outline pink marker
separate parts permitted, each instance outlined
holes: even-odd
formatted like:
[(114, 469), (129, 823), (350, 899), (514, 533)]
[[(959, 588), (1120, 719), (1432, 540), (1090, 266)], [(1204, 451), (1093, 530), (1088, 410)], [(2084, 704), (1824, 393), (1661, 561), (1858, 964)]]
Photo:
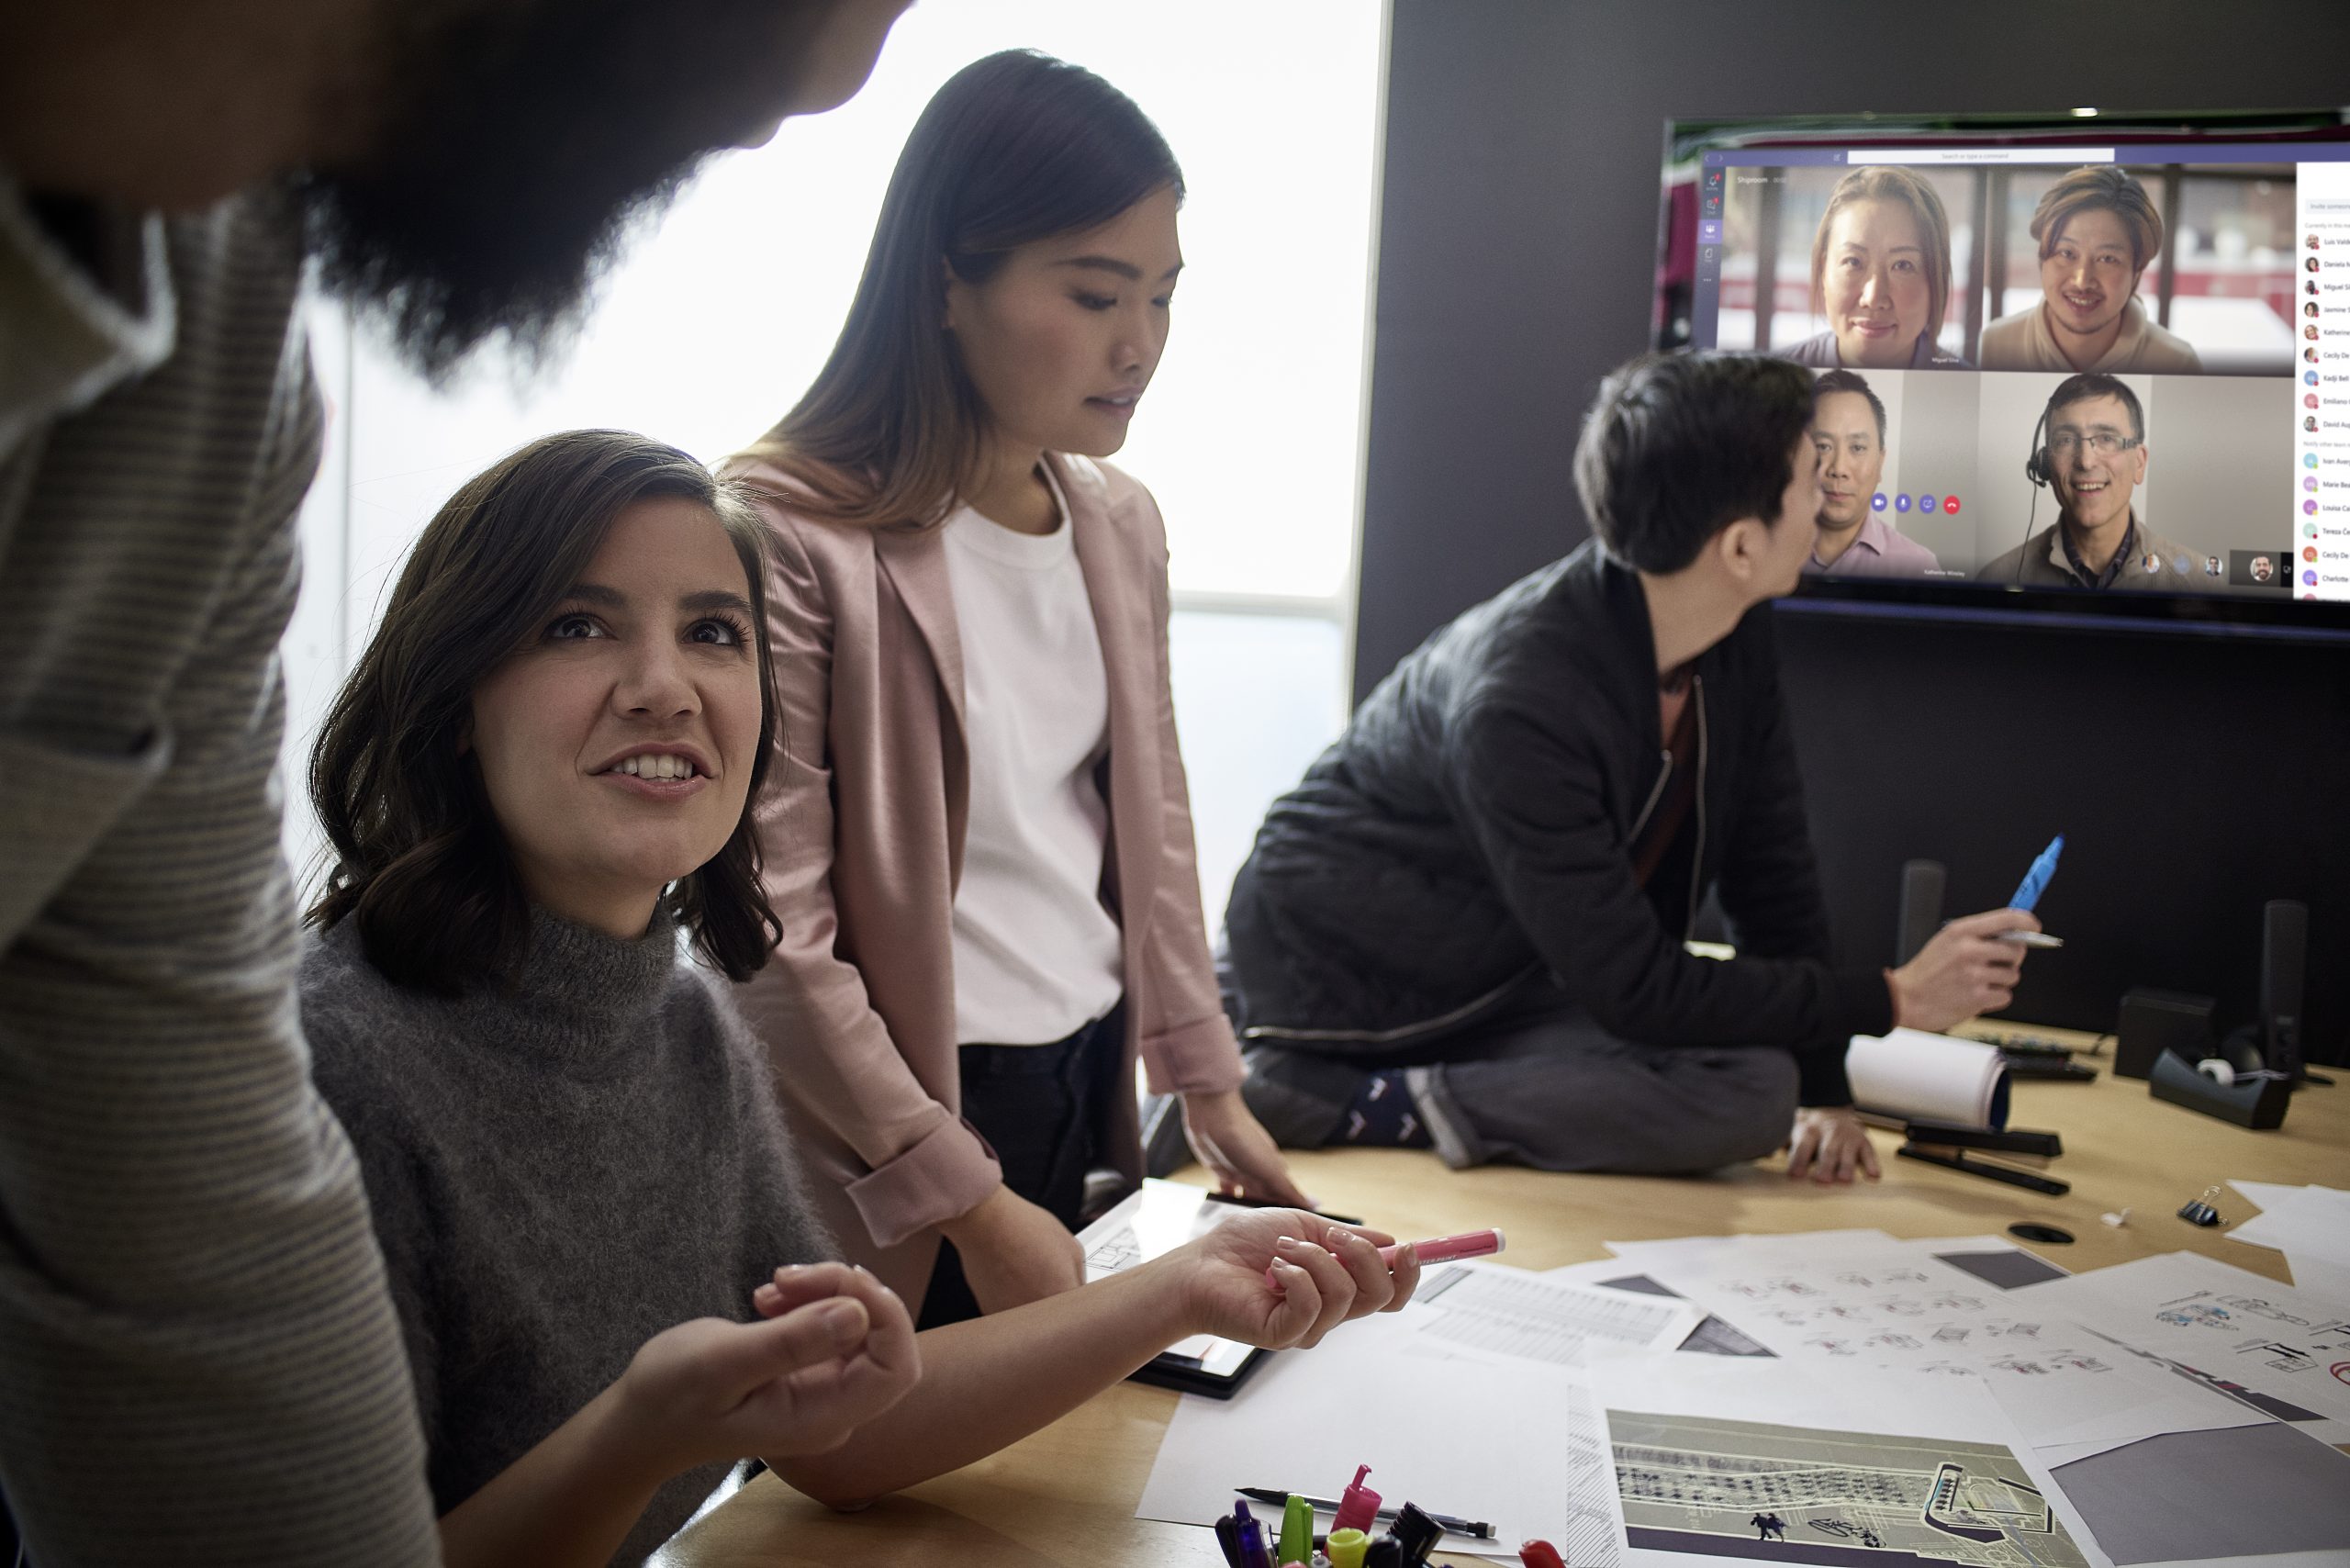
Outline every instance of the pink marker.
[[(1397, 1254), (1404, 1245), (1416, 1248), (1419, 1262), (1424, 1264), (1444, 1262), (1494, 1254), (1505, 1249), (1505, 1237), (1499, 1228), (1492, 1228), (1425, 1240), (1409, 1244), (1393, 1244), (1378, 1249), (1382, 1261), (1392, 1268)], [(1270, 1267), (1265, 1274), (1267, 1283), (1278, 1292), (1281, 1287)]]
[[(1501, 1229), (1494, 1228), (1470, 1232), (1412, 1243), (1422, 1264), (1437, 1263), (1494, 1254), (1505, 1249), (1505, 1238)], [(1392, 1267), (1396, 1254), (1404, 1243), (1380, 1248), (1381, 1258)]]

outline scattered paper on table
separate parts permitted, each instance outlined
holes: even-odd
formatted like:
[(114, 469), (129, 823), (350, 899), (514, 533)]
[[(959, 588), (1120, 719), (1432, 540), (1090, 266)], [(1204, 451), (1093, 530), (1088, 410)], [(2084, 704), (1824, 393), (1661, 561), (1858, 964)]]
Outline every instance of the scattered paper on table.
[(1583, 1366), (1600, 1357), (1645, 1350), (1673, 1350), (1706, 1315), (1682, 1299), (1550, 1280), (1531, 1272), (1497, 1266), (1458, 1265), (1446, 1268), (1426, 1280), (1403, 1318), (1414, 1331), (1433, 1339), (1512, 1357), (1567, 1366)]
[(1279, 1356), (1229, 1403), (1184, 1396), (1170, 1421), (1136, 1514), (1140, 1518), (1204, 1525), (1231, 1513), (1238, 1486), (1260, 1486), (1336, 1496), (1364, 1462), (1373, 1466), (1369, 1483), (1392, 1507), (1408, 1500), (1435, 1511), (1492, 1523), (1498, 1535), (1491, 1543), (1448, 1536), (1445, 1551), (1514, 1555), (1527, 1539), (1550, 1539), (1580, 1568), (1614, 1568), (1618, 1562), (1612, 1485), (1595, 1414), (1580, 1373), (1519, 1360), (1451, 1359), (1404, 1353), (1412, 1331), (1392, 1318), (1373, 1317), (1343, 1327), (1315, 1350)]
[(2071, 1317), (2124, 1343), (2188, 1370), (2199, 1383), (2329, 1443), (2350, 1442), (2350, 1318), (2333, 1302), (2194, 1253), (2175, 1251), (2021, 1289), (2012, 1294), (2030, 1310)]
[(2185, 1560), (2285, 1568), (2277, 1554), (2327, 1554), (2318, 1560), (2338, 1565), (2350, 1558), (2350, 1458), (2275, 1422), (2226, 1429), (2167, 1434), (2053, 1467), (2053, 1474), (2105, 1553), (2122, 1568)]
[(2107, 1562), (2087, 1537), (2060, 1487), (1979, 1382), (1899, 1373), (1830, 1379), (1785, 1362), (1732, 1361), (1699, 1365), (1678, 1356), (1609, 1364), (1590, 1374), (1606, 1419), (1631, 1562), (1689, 1568), (1704, 1563), (1866, 1562), (1878, 1550), (1887, 1560), (1965, 1564), (1973, 1568), (2084, 1568)]
[(2335, 1297), (2342, 1309), (2350, 1310), (2350, 1300), (2341, 1299), (2340, 1279), (2350, 1272), (2350, 1192), (2313, 1185), (2300, 1188), (2234, 1180), (2230, 1184), (2260, 1207), (2261, 1212), (2227, 1230), (2230, 1239), (2275, 1249), (2284, 1253), (2298, 1286)]
[(1817, 1374), (1863, 1382), (1874, 1368), (1983, 1380), (2032, 1444), (2116, 1447), (2165, 1432), (2247, 1424), (2264, 1415), (2153, 1367), (2042, 1304), (2025, 1305), (2009, 1280), (2065, 1278), (2037, 1258), (1987, 1238), (1826, 1243), (1801, 1237), (1698, 1254), (1695, 1262), (1666, 1260), (1647, 1266), (1659, 1282), (1731, 1324), (1780, 1358), (1818, 1369)]

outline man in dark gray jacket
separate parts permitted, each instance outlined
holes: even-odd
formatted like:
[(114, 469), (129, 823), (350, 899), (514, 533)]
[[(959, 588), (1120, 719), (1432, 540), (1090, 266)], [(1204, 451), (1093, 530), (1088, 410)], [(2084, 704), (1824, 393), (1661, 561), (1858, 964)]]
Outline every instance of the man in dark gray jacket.
[(853, 93), (903, 0), (676, 0), (658, 6), (520, 0), (127, 0), (0, 6), (0, 1484), (37, 1568), (97, 1563), (413, 1565), (439, 1557), (409, 1380), (350, 1145), (310, 1086), (295, 1007), (296, 913), (280, 847), (282, 693), (275, 652), (297, 590), (294, 518), (317, 461), (320, 410), (295, 309), (308, 251), (341, 292), (385, 316), (417, 364), (442, 371), (491, 336), (534, 349), (567, 320), (614, 234), (701, 153)]
[[(1955, 922), (1901, 970), (1834, 965), (1763, 603), (1794, 588), (1813, 548), (1819, 496), (1809, 375), (1784, 361), (1692, 354), (1638, 361), (1608, 378), (1586, 420), (1575, 462), (1577, 486), (1597, 538), (1443, 627), (1382, 682), (1298, 787), (1273, 805), (1227, 908), (1228, 987), (1248, 1049), (1248, 1103), (1284, 1143), (1430, 1143), (1455, 1167), (1504, 1159), (1554, 1170), (1686, 1171), (1756, 1158), (1793, 1141), (1790, 1173), (1839, 1181), (1877, 1172), (1841, 1069), (1846, 1039), (1904, 1024), (1934, 1030), (2008, 1002), (2023, 948), (1997, 935), (2035, 926), (2031, 914), (2006, 910)], [(1734, 958), (1699, 958), (1684, 946), (1708, 890), (1716, 892), (1738, 938)]]

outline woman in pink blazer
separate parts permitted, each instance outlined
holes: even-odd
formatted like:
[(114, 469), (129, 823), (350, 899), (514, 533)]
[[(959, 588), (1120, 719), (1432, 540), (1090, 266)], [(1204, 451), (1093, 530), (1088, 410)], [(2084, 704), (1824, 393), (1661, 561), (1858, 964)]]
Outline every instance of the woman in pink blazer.
[(786, 935), (743, 999), (778, 1061), (778, 1081), (839, 1241), (938, 1323), (1018, 1305), (1083, 1282), (1072, 1233), (1089, 1166), (1140, 1176), (1134, 1065), (1139, 1057), (1154, 1090), (1180, 1094), (1192, 1146), (1228, 1191), (1304, 1205), (1272, 1142), (1239, 1102), (1240, 1061), (1211, 972), (1169, 680), (1167, 554), (1162, 521), (1147, 490), (1099, 459), (1117, 451), (1164, 346), (1176, 274), (1181, 174), (1161, 136), (1133, 103), (1090, 72), (1018, 50), (971, 64), (940, 89), (917, 125), (892, 176), (863, 277), (834, 354), (800, 402), (730, 470), (762, 494), (776, 543), (768, 596), (782, 719), (761, 822), (767, 890)]

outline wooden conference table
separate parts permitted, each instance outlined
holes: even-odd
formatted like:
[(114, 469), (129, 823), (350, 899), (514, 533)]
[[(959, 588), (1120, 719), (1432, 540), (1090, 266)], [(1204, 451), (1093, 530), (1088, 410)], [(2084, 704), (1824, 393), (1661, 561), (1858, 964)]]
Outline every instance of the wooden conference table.
[[(2000, 1233), (2019, 1220), (2052, 1223), (2077, 1238), (2074, 1245), (2026, 1245), (2075, 1272), (2179, 1249), (2196, 1250), (2284, 1282), (2282, 1256), (2176, 1218), (2180, 1204), (2230, 1178), (2340, 1185), (2350, 1168), (2350, 1069), (2327, 1071), (2340, 1085), (2300, 1090), (2281, 1129), (2256, 1133), (2150, 1098), (2144, 1081), (2111, 1077), (2109, 1048), (2092, 1084), (2024, 1081), (2014, 1085), (2012, 1125), (2061, 1132), (2066, 1153), (2049, 1169), (2074, 1189), (2055, 1198), (1894, 1156), (1896, 1135), (1874, 1133), (1886, 1179), (1839, 1190), (1787, 1182), (1778, 1160), (1700, 1178), (1569, 1176), (1496, 1167), (1452, 1173), (1422, 1150), (1307, 1151), (1291, 1156), (1299, 1182), (1325, 1205), (1408, 1238), (1499, 1225), (1510, 1238), (1505, 1261), (1538, 1271), (1606, 1255), (1603, 1241), (1873, 1226), (1904, 1238)], [(1223, 1560), (1207, 1530), (1133, 1517), (1177, 1394), (1123, 1383), (1016, 1446), (852, 1515), (836, 1515), (764, 1473), (673, 1541), (655, 1562), (670, 1568), (1220, 1568)], [(2229, 1189), (2214, 1200), (2230, 1224), (2254, 1212)], [(2025, 1033), (2086, 1047), (2091, 1036), (2033, 1029)], [(2100, 1215), (2129, 1208), (2127, 1227), (2108, 1227)]]

